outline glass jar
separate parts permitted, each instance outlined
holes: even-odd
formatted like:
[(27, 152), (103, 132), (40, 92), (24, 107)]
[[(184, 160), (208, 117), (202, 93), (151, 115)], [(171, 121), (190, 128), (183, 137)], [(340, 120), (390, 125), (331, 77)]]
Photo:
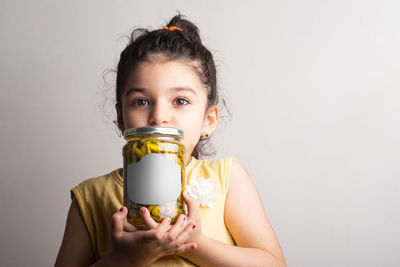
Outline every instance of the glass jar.
[(166, 217), (170, 218), (173, 225), (180, 214), (184, 213), (184, 201), (182, 196), (182, 192), (184, 188), (184, 160), (185, 150), (181, 140), (183, 137), (183, 131), (174, 128), (166, 127), (142, 127), (124, 130), (124, 137), (127, 142), (123, 149), (123, 154), (124, 164), (123, 168), (124, 184), (124, 205), (128, 210), (128, 214), (127, 218), (128, 222), (141, 229), (146, 228), (140, 214), (140, 208), (145, 207), (149, 210), (152, 217), (156, 222), (160, 222)]

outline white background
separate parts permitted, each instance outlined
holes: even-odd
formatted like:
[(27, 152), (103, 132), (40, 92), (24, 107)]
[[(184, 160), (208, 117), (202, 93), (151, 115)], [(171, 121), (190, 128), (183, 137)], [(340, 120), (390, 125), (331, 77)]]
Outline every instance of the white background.
[(69, 189), (87, 178), (102, 175), (121, 166), (121, 148), (124, 142), (116, 134), (113, 124), (113, 76), (109, 75), (105, 84), (102, 77), (103, 70), (115, 68), (121, 51), (128, 41), (120, 36), (128, 35), (135, 26), (156, 28), (164, 25), (178, 10), (199, 26), (204, 42), (214, 54), (219, 72), (219, 84), (232, 112), (231, 119), (225, 119), (215, 137), (219, 156), (236, 156), (248, 170), (259, 190), (269, 218), (276, 232), (289, 266), (400, 266), (400, 214), (398, 206), (400, 202), (400, 118), (400, 1), (377, 0), (351, 1), (346, 0), (221, 1), (27, 1), (2, 0), (0, 6), (0, 102), (0, 243), (0, 266), (53, 266), (60, 245), (70, 200)]

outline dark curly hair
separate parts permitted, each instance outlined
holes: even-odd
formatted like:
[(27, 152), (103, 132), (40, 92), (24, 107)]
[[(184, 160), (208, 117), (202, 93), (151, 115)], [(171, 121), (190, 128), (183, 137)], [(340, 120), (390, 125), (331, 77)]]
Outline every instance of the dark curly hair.
[[(192, 64), (207, 90), (208, 106), (217, 105), (219, 101), (216, 77), (216, 69), (213, 57), (211, 53), (202, 43), (197, 26), (191, 22), (185, 19), (182, 15), (178, 14), (170, 20), (166, 27), (178, 27), (183, 30), (171, 30), (159, 29), (151, 31), (142, 28), (136, 29), (132, 32), (130, 40), (127, 46), (121, 53), (117, 69), (116, 88), (116, 103), (122, 111), (121, 98), (126, 81), (130, 72), (138, 63), (159, 60), (164, 60), (169, 61), (183, 59), (196, 64)], [(192, 156), (197, 157), (210, 154), (205, 152), (206, 145), (210, 139), (199, 140), (192, 153)]]

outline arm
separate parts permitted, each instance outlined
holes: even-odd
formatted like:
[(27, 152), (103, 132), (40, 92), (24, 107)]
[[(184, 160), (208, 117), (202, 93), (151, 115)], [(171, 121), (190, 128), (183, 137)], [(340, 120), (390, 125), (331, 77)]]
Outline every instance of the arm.
[(85, 225), (76, 199), (73, 198), (68, 214), (67, 219), (66, 226), (62, 243), (56, 260), (55, 267), (68, 267), (72, 266), (81, 267), (87, 267), (94, 263), (96, 264), (92, 266), (124, 266), (123, 257), (119, 257), (114, 253), (110, 253), (95, 263), (90, 237)]
[[(113, 215), (112, 220), (112, 231), (113, 247), (112, 251), (96, 262), (93, 255), (91, 242), (89, 234), (86, 228), (76, 199), (74, 198), (71, 204), (67, 219), (65, 231), (63, 240), (56, 260), (55, 267), (72, 266), (81, 267), (94, 266), (98, 267), (105, 266), (146, 266), (163, 256), (190, 251), (196, 249), (196, 244), (186, 242), (192, 230), (192, 224), (185, 225), (185, 216), (180, 216), (174, 226), (170, 228), (170, 220), (166, 219), (151, 230), (139, 230), (127, 222), (127, 209), (124, 207)], [(150, 212), (144, 208), (142, 215), (146, 221), (151, 219)]]
[[(280, 266), (286, 266), (284, 258), (277, 239), (269, 222), (265, 214), (261, 200), (254, 185), (246, 171), (238, 162), (234, 161), (232, 167), (230, 188), (227, 197), (225, 207), (225, 222), (229, 231), (236, 242), (237, 246), (232, 246), (200, 235), (196, 241), (199, 247), (195, 251), (183, 254), (182, 256), (200, 266)], [(188, 208), (193, 200), (188, 199)]]
[(75, 198), (72, 201), (68, 214), (66, 224), (64, 235), (62, 242), (56, 261), (55, 265), (56, 267), (71, 266), (89, 266), (94, 260), (94, 256), (92, 250), (90, 238), (86, 228), (84, 224), (82, 216), (80, 212), (78, 204)]

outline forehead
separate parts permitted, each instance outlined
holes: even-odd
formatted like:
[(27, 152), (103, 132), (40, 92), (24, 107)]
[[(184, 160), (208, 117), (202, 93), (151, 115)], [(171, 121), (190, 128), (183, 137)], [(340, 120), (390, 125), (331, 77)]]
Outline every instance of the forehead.
[(162, 88), (185, 87), (189, 87), (195, 90), (199, 93), (206, 93), (206, 89), (199, 76), (193, 64), (185, 61), (169, 61), (165, 62), (161, 61), (145, 61), (137, 64), (130, 72), (125, 86), (130, 88), (134, 87), (143, 88)]

